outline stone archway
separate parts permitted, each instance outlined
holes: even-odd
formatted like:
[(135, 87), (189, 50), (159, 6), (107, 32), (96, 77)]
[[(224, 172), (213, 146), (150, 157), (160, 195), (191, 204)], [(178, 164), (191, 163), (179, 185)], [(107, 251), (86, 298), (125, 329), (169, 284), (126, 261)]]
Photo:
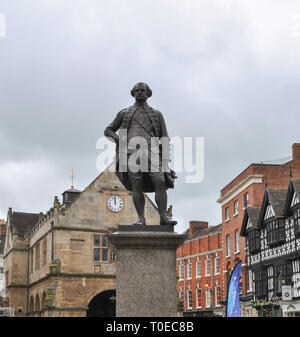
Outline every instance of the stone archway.
[(115, 303), (116, 291), (114, 290), (107, 290), (98, 294), (92, 299), (88, 305), (87, 316), (88, 317), (115, 317), (116, 315), (116, 301)]

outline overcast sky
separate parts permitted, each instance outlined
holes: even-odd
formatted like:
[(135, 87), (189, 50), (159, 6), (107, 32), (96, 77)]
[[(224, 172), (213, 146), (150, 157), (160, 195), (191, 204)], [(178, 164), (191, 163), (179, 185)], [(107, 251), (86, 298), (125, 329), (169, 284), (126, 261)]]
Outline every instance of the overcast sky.
[(217, 201), (221, 189), (252, 162), (275, 161), (290, 156), (292, 143), (300, 142), (300, 1), (287, 0), (110, 0), (2, 0), (0, 4), (0, 127), (0, 218), (5, 218), (9, 207), (16, 211), (33, 212), (45, 212), (52, 206), (54, 197), (70, 187), (70, 169), (75, 168), (75, 187), (82, 190), (97, 176), (96, 161), (99, 152), (96, 148), (96, 142), (117, 112), (134, 103), (129, 91), (136, 82), (143, 81), (148, 83), (154, 92), (148, 103), (164, 114), (170, 136), (205, 137), (205, 178), (200, 184), (185, 184), (183, 174), (179, 174), (175, 189), (169, 192), (169, 203), (173, 205), (174, 217), (179, 223), (176, 229), (179, 233), (187, 228), (189, 220), (207, 220), (212, 226), (221, 223), (221, 209)]

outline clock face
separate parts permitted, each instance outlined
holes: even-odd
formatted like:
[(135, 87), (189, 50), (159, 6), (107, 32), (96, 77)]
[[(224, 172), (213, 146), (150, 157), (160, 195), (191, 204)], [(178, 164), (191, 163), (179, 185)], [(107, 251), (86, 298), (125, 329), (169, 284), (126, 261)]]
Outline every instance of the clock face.
[(107, 201), (107, 206), (111, 211), (117, 213), (115, 212), (120, 212), (123, 208), (124, 204), (122, 199), (118, 196), (117, 195), (113, 195), (109, 197)]

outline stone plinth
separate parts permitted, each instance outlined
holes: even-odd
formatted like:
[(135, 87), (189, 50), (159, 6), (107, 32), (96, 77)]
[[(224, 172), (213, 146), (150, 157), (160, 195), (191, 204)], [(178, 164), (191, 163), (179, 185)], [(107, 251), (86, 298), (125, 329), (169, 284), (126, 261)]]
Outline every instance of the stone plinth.
[(135, 226), (119, 226), (118, 232), (108, 235), (108, 238), (115, 247), (116, 253), (116, 317), (176, 317), (177, 313), (177, 296), (176, 251), (177, 247), (183, 243), (185, 236), (171, 231), (167, 231), (163, 226)]

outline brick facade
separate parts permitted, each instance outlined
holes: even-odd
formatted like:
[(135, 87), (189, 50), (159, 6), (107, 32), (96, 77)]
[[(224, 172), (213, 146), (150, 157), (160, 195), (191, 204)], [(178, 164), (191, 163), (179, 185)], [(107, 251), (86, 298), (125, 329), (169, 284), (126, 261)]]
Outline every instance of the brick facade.
[[(180, 297), (184, 305), (184, 310), (186, 314), (197, 315), (201, 316), (210, 315), (212, 309), (216, 313), (222, 314), (222, 309), (220, 301), (222, 300), (222, 274), (221, 269), (222, 253), (222, 226), (208, 226), (208, 222), (203, 222), (191, 221), (189, 229), (187, 233), (187, 238), (182, 246), (177, 249), (177, 255), (178, 291)], [(216, 258), (218, 260), (216, 269)], [(213, 295), (211, 291), (213, 288)]]
[[(228, 282), (230, 273), (237, 262), (242, 260), (241, 299), (241, 307), (246, 306), (245, 310), (250, 310), (251, 290), (251, 282), (246, 267), (245, 238), (239, 236), (244, 214), (244, 207), (260, 206), (262, 202), (265, 190), (265, 186), (266, 180), (269, 188), (287, 188), (289, 183), (290, 169), (291, 169), (295, 178), (300, 177), (300, 144), (293, 144), (292, 149), (292, 160), (283, 164), (252, 164), (226, 186), (221, 191), (221, 195), (218, 201), (221, 205), (222, 209), (222, 223), (223, 263), (222, 267), (223, 273), (223, 282), (222, 286), (223, 292), (223, 297), (226, 299)], [(245, 196), (248, 192), (248, 204), (245, 206)], [(230, 252), (228, 252), (227, 242), (230, 242)], [(237, 211), (235, 213), (235, 203), (238, 202)], [(239, 249), (236, 248), (236, 241), (238, 240)]]

